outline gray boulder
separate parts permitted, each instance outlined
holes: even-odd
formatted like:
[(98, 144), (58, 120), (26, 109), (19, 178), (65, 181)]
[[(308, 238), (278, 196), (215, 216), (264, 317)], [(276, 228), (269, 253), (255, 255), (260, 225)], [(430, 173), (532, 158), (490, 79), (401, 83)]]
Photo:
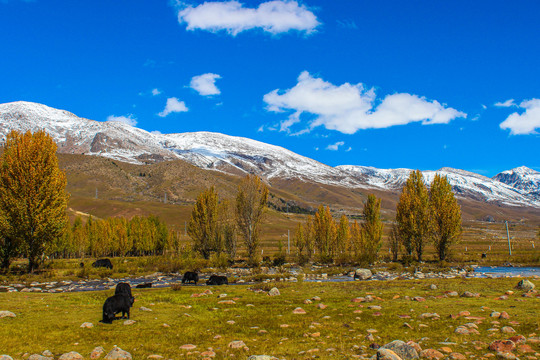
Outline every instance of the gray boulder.
[(376, 356), (376, 360), (403, 360), (402, 358), (393, 351), (389, 349), (381, 348), (377, 350)]
[(116, 346), (103, 358), (106, 360), (122, 360), (127, 359), (131, 360), (132, 358), (131, 354), (128, 352), (121, 349)]
[(355, 280), (366, 280), (371, 278), (372, 276), (372, 272), (368, 269), (361, 269), (361, 268), (355, 270), (354, 277)]
[(418, 353), (415, 348), (400, 340), (395, 340), (383, 346), (381, 349), (385, 349), (392, 350), (396, 354), (403, 360), (419, 359)]
[(268, 292), (269, 297), (270, 296), (279, 296), (280, 294), (280, 292), (278, 288), (274, 287)]
[(524, 279), (520, 281), (519, 282), (517, 285), (517, 288), (521, 290), (528, 291), (534, 290), (535, 286), (530, 280)]
[(76, 352), (72, 351), (71, 352), (62, 354), (59, 358), (59, 360), (82, 360), (85, 358), (80, 354)]

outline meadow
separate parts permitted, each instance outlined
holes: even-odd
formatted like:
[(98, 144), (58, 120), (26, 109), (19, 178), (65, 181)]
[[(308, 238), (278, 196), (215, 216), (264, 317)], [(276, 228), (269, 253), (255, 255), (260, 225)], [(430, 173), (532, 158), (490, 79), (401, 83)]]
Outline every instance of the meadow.
[[(339, 283), (298, 282), (294, 283), (274, 282), (255, 285), (201, 286), (177, 286), (159, 289), (132, 289), (136, 300), (131, 312), (132, 325), (125, 325), (123, 320), (114, 321), (112, 325), (100, 323), (102, 302), (115, 290), (56, 294), (36, 293), (0, 293), (0, 309), (15, 312), (16, 318), (0, 318), (0, 353), (20, 359), (27, 355), (50, 350), (56, 357), (73, 350), (88, 358), (94, 347), (101, 346), (108, 352), (115, 345), (131, 353), (134, 359), (145, 359), (152, 354), (172, 359), (229, 358), (245, 359), (250, 355), (265, 354), (287, 359), (300, 359), (316, 357), (322, 359), (349, 358), (368, 358), (375, 354), (374, 344), (383, 345), (397, 339), (417, 342), (422, 348), (460, 353), (470, 358), (486, 358), (495, 352), (488, 350), (490, 342), (519, 334), (530, 339), (526, 344), (531, 348), (520, 348), (516, 355), (540, 359), (540, 344), (537, 340), (540, 333), (540, 299), (536, 294), (523, 298), (523, 291), (515, 289), (518, 279), (512, 278), (486, 279), (444, 279), (385, 281), (362, 281)], [(462, 335), (455, 332), (458, 326), (471, 323), (477, 328), (477, 333)], [(465, 292), (479, 293), (479, 297), (454, 297), (450, 292), (461, 294)], [(491, 317), (493, 311), (509, 313), (509, 319)], [(276, 286), (282, 294), (269, 297), (267, 291)], [(243, 341), (246, 347), (232, 348), (231, 341)], [(516, 333), (502, 333), (506, 326), (513, 328)], [(292, 313), (298, 307), (305, 309), (305, 314)], [(93, 328), (81, 328), (84, 322), (93, 323)]]

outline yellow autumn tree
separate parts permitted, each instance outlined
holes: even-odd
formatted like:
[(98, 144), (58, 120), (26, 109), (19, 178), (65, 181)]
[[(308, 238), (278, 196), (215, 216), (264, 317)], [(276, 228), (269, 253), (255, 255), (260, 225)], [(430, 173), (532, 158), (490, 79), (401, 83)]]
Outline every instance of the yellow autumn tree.
[(363, 239), (364, 237), (362, 255), (365, 261), (372, 263), (377, 259), (378, 253), (382, 245), (383, 224), (380, 217), (380, 213), (381, 199), (378, 199), (375, 195), (371, 194), (368, 197), (367, 201), (364, 205), (363, 213), (365, 221), (362, 225)]
[(249, 260), (253, 263), (259, 244), (260, 226), (267, 208), (267, 204), (269, 192), (267, 187), (257, 175), (247, 175), (238, 187), (238, 192), (236, 197), (235, 208), (236, 220), (239, 232), (243, 238), (248, 254)]
[(43, 131), (21, 133), (13, 130), (7, 135), (0, 161), (0, 216), (4, 221), (0, 221), (1, 231), (7, 238), (20, 243), (20, 250), (28, 259), (28, 270), (32, 272), (37, 269), (44, 258), (51, 249), (51, 246), (57, 238), (61, 237), (66, 228), (67, 219), (66, 212), (68, 197), (66, 190), (66, 177), (63, 171), (59, 169), (56, 153), (57, 147), (52, 137)]
[(461, 211), (447, 178), (436, 174), (430, 186), (430, 207), (432, 223), (432, 233), (433, 241), (439, 257), (441, 261), (446, 259), (451, 245), (459, 241), (461, 236), (462, 230)]
[(219, 230), (218, 195), (213, 186), (212, 187), (200, 193), (193, 208), (188, 226), (187, 232), (193, 241), (193, 247), (195, 251), (200, 253), (205, 259), (209, 259), (212, 252), (219, 251), (221, 247)]
[(313, 224), (314, 244), (317, 250), (320, 261), (324, 263), (332, 263), (335, 251), (335, 240), (337, 233), (337, 226), (333, 218), (329, 206), (325, 207), (321, 204), (313, 219)]

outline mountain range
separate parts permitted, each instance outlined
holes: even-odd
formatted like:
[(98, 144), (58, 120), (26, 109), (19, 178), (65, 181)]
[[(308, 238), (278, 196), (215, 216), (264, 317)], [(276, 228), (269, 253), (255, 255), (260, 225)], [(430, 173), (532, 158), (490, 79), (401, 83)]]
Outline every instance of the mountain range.
[[(249, 173), (257, 174), (267, 181), (270, 186), (292, 192), (300, 192), (304, 200), (313, 202), (319, 199), (310, 198), (310, 191), (344, 193), (348, 191), (352, 194), (372, 192), (398, 194), (410, 173), (411, 169), (379, 169), (367, 166), (347, 165), (332, 167), (280, 147), (245, 138), (207, 132), (164, 134), (146, 131), (121, 122), (113, 121), (102, 122), (81, 118), (69, 112), (30, 102), (19, 101), (0, 105), (0, 139), (3, 143), (10, 130), (27, 131), (45, 130), (58, 143), (58, 153), (92, 155), (132, 164), (152, 164), (181, 160), (205, 170), (240, 176)], [(524, 167), (520, 167), (502, 172), (491, 178), (459, 169), (444, 168), (434, 171), (423, 171), (424, 178), (428, 184), (436, 173), (447, 177), (457, 197), (463, 201), (506, 207), (525, 207), (537, 213), (540, 208), (540, 172)], [(300, 184), (304, 184), (304, 190), (299, 191)]]

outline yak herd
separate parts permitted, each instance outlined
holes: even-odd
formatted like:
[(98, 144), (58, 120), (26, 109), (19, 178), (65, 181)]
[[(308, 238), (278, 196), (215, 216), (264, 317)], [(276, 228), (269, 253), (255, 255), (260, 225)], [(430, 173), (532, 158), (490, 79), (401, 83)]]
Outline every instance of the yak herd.
[[(106, 299), (103, 305), (103, 313), (101, 322), (109, 324), (114, 320), (118, 319), (115, 315), (121, 313), (121, 318), (130, 318), (130, 309), (133, 305), (135, 299), (132, 294), (130, 284), (125, 282), (119, 282), (116, 286), (114, 295)], [(212, 274), (206, 282), (207, 285), (228, 285), (228, 277)], [(182, 280), (182, 284), (194, 284), (196, 285), (199, 280), (199, 275), (197, 272), (189, 271), (184, 274)], [(100, 259), (91, 264), (94, 267), (105, 267), (112, 270), (113, 265), (109, 259)], [(136, 285), (136, 288), (151, 288), (153, 283), (143, 283)]]

